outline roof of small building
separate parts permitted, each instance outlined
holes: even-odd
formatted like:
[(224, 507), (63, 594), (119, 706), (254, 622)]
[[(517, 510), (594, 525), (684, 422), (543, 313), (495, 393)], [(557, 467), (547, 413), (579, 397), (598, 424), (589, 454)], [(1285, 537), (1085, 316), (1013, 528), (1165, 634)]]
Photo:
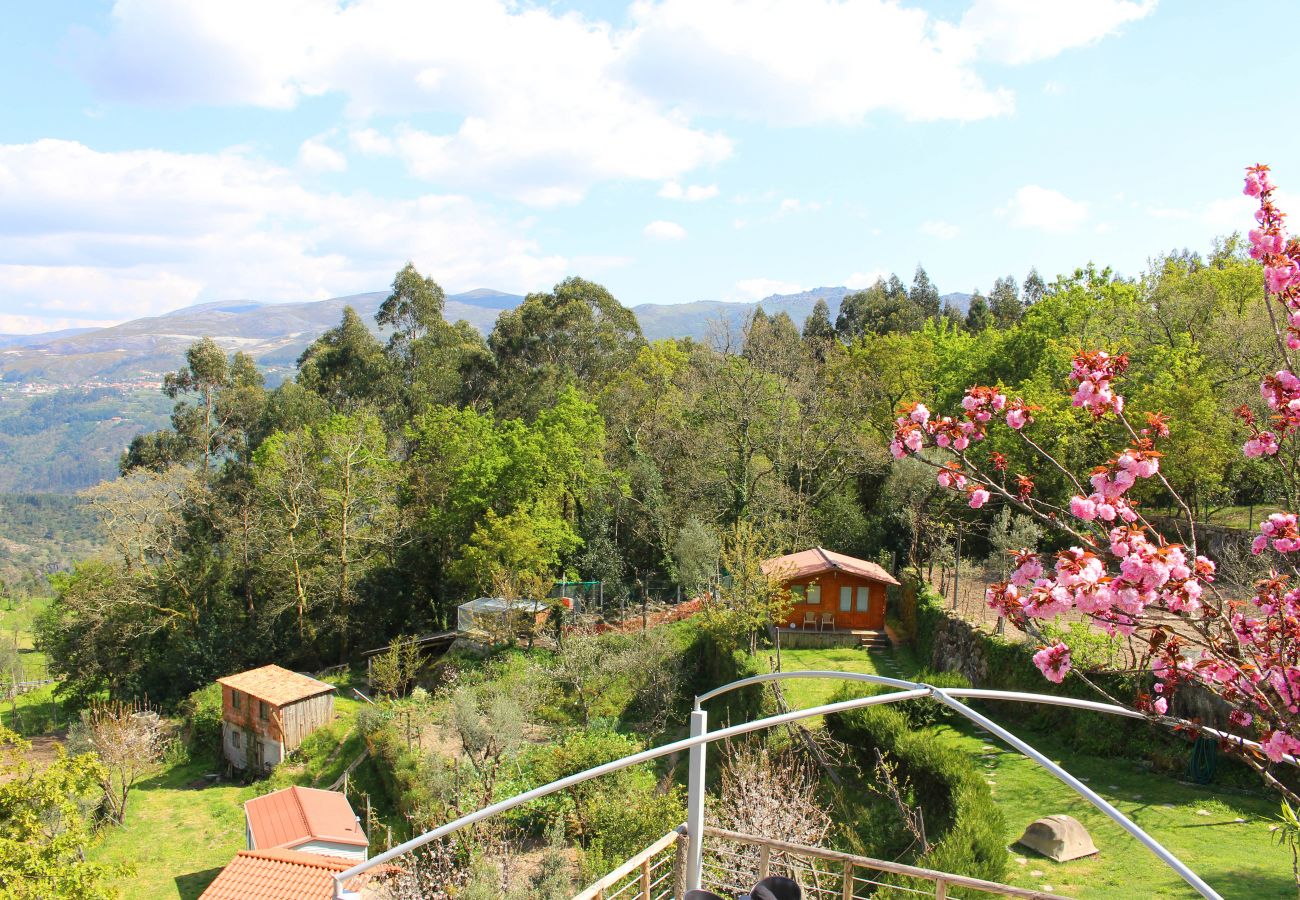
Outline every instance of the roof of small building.
[[(355, 861), (290, 850), (275, 850), (240, 851), (200, 896), (200, 900), (331, 900), (334, 896), (334, 874), (356, 865)], [(350, 881), (345, 887), (351, 890), (357, 890), (367, 878), (368, 872)]]
[(219, 683), (278, 707), (335, 690), (334, 686), (273, 664), (217, 679)]
[(787, 581), (831, 571), (841, 571), (867, 579), (893, 585), (900, 584), (885, 569), (875, 563), (816, 547), (795, 553), (766, 560), (762, 564), (762, 570), (769, 575), (779, 572)]
[(340, 792), (294, 786), (248, 800), (244, 805), (247, 821), (252, 834), (254, 846), (259, 849), (292, 848), (312, 840), (317, 840), (366, 847), (368, 841), (347, 798)]

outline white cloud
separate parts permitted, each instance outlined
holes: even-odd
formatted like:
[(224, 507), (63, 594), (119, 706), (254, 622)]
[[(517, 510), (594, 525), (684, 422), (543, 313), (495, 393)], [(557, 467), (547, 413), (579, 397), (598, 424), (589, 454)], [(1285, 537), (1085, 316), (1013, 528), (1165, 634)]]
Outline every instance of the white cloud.
[(292, 171), (234, 151), (209, 154), (184, 154), (150, 150), (102, 153), (73, 141), (44, 140), (29, 144), (0, 145), (0, 235), (0, 290), (12, 315), (61, 315), (108, 320), (154, 314), (192, 302), (236, 298), (285, 301), (328, 297), (381, 288), (408, 258), (452, 291), (486, 285), (521, 292), (552, 284), (570, 268), (567, 259), (543, 253), (522, 223), (506, 221), (464, 196), (429, 194), (403, 200), (378, 198), (365, 193), (314, 192), (299, 184)]
[(670, 221), (656, 220), (645, 226), (642, 233), (649, 238), (661, 241), (678, 241), (684, 239), (687, 235), (686, 230), (679, 224)]
[(349, 138), (354, 148), (364, 155), (371, 156), (389, 156), (395, 152), (393, 141), (372, 128), (361, 128), (352, 130), (349, 134)]
[(305, 140), (300, 146), (298, 156), (298, 161), (305, 169), (315, 172), (341, 172), (347, 169), (347, 159), (344, 154), (326, 144), (322, 138), (317, 137)]
[(94, 85), (114, 98), (142, 101), (294, 107), (303, 97), (329, 93), (344, 94), (354, 120), (381, 113), (405, 116), (432, 113), (459, 121), (448, 129), (424, 130), (415, 123), (394, 135), (358, 134), (370, 152), (382, 151), (388, 136), (413, 175), (454, 189), (485, 188), (540, 206), (575, 202), (596, 182), (621, 179), (669, 180), (731, 155), (728, 138), (692, 126), (682, 115), (634, 89), (613, 72), (620, 54), (619, 35), (609, 26), (579, 16), (501, 0), (461, 0), (455, 4), (404, 0), (280, 0), (232, 0), (218, 4), (164, 0), (117, 0), (109, 34), (82, 52)]
[(112, 320), (16, 315), (0, 313), (0, 334), (34, 334), (74, 328), (86, 328), (105, 327), (118, 324), (120, 320)]
[(717, 197), (720, 192), (716, 184), (704, 185), (689, 185), (684, 187), (676, 181), (669, 181), (664, 183), (658, 192), (658, 196), (665, 199), (682, 200), (689, 202), (697, 202)]
[(1053, 95), (1060, 95), (1064, 93), (1065, 87), (1060, 81), (1050, 80), (1045, 82), (1042, 89), (1044, 94)]
[(986, 86), (971, 66), (970, 42), (954, 40), (955, 28), (921, 11), (883, 0), (779, 0), (758, 4), (735, 0), (667, 0), (635, 3), (621, 63), (627, 78), (644, 92), (695, 114), (736, 116), (783, 125), (825, 123), (856, 124), (873, 112), (893, 112), (911, 119), (973, 120), (1009, 113), (1014, 105), (1010, 92)]
[[(447, 189), (485, 188), (539, 205), (575, 202), (597, 183), (613, 180), (681, 181), (687, 173), (729, 158), (734, 148), (729, 137), (695, 124), (698, 116), (732, 116), (784, 126), (861, 123), (869, 115), (886, 112), (914, 120), (976, 120), (1010, 113), (1015, 103), (1011, 91), (985, 82), (982, 65), (1036, 61), (1099, 39), (1151, 11), (1153, 0), (977, 0), (957, 23), (890, 0), (636, 0), (621, 25), (540, 4), (498, 0), (433, 3), (423, 0), (116, 0), (105, 35), (82, 35), (72, 49), (96, 91), (112, 100), (180, 106), (208, 104), (290, 109), (309, 97), (332, 94), (346, 100), (353, 145), (368, 155), (398, 152), (412, 173)], [(409, 124), (399, 131), (384, 134), (365, 121), (380, 114)]]
[(845, 279), (844, 286), (852, 290), (862, 290), (870, 287), (883, 278), (887, 278), (889, 274), (882, 270), (876, 270), (865, 273), (859, 272), (854, 272)]
[(930, 236), (944, 240), (950, 240), (956, 238), (960, 233), (960, 227), (940, 219), (923, 222), (919, 230), (923, 233)]
[(799, 293), (807, 289), (797, 283), (767, 278), (751, 278), (736, 282), (734, 293), (727, 299), (745, 301), (755, 301), (764, 299), (775, 294), (790, 294)]
[(960, 27), (962, 39), (969, 41), (980, 55), (998, 62), (1017, 65), (1049, 59), (1068, 49), (1087, 45), (1115, 32), (1123, 25), (1144, 18), (1156, 8), (1157, 0), (977, 0), (962, 17)]
[(1087, 203), (1072, 200), (1058, 191), (1034, 185), (1027, 185), (1019, 189), (1007, 205), (995, 211), (998, 216), (1007, 218), (1013, 226), (1057, 233), (1069, 232), (1078, 227), (1088, 216)]

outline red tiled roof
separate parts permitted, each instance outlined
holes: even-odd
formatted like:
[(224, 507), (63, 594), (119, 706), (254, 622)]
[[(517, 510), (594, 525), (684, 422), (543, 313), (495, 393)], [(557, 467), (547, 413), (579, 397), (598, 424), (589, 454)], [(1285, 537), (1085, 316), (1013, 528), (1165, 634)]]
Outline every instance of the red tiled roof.
[(807, 577), (829, 571), (840, 571), (878, 582), (894, 585), (900, 584), (887, 571), (877, 564), (818, 547), (767, 560), (761, 566), (766, 574), (780, 573), (787, 581)]
[(319, 840), (365, 847), (369, 844), (346, 797), (340, 792), (292, 786), (249, 800), (244, 804), (247, 821), (252, 833), (254, 846), (260, 850), (295, 847), (310, 840)]
[(255, 669), (217, 679), (222, 684), (278, 707), (335, 690), (334, 686), (272, 664)]
[[(263, 851), (240, 851), (200, 896), (200, 900), (332, 900), (334, 884), (333, 874), (344, 871), (357, 862), (291, 850), (275, 849)], [(344, 886), (350, 890), (357, 890), (368, 877), (361, 875)]]

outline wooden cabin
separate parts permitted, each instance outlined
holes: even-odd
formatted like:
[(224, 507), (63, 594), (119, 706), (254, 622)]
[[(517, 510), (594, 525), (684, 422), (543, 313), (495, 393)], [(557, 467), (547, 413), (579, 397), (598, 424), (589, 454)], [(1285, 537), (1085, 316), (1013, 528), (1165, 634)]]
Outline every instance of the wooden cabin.
[(782, 627), (820, 631), (855, 630), (883, 630), (886, 616), (887, 586), (899, 584), (887, 571), (877, 564), (817, 547), (765, 561), (761, 568), (770, 576), (779, 576), (790, 591), (794, 601)]
[(333, 720), (334, 686), (275, 665), (270, 665), (218, 679), (222, 689), (223, 721), (223, 755), (237, 768), (259, 771), (270, 769), (296, 748), (309, 733)]

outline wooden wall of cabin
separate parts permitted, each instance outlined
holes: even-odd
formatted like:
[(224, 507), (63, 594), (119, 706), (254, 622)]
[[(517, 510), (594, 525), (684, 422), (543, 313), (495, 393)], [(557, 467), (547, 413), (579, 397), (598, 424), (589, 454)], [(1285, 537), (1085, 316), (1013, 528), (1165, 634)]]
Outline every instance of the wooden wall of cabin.
[[(825, 572), (816, 576), (792, 579), (788, 586), (797, 593), (797, 588), (802, 587), (806, 598), (813, 584), (820, 586), (820, 598), (816, 604), (800, 601), (797, 596), (785, 624), (791, 627), (804, 628), (807, 614), (812, 613), (819, 628), (824, 615), (832, 615), (836, 629), (883, 630), (886, 613), (886, 584), (843, 572)], [(858, 588), (867, 588), (867, 610), (860, 609)], [(841, 593), (842, 588), (849, 588), (849, 607), (847, 611), (842, 608)]]

